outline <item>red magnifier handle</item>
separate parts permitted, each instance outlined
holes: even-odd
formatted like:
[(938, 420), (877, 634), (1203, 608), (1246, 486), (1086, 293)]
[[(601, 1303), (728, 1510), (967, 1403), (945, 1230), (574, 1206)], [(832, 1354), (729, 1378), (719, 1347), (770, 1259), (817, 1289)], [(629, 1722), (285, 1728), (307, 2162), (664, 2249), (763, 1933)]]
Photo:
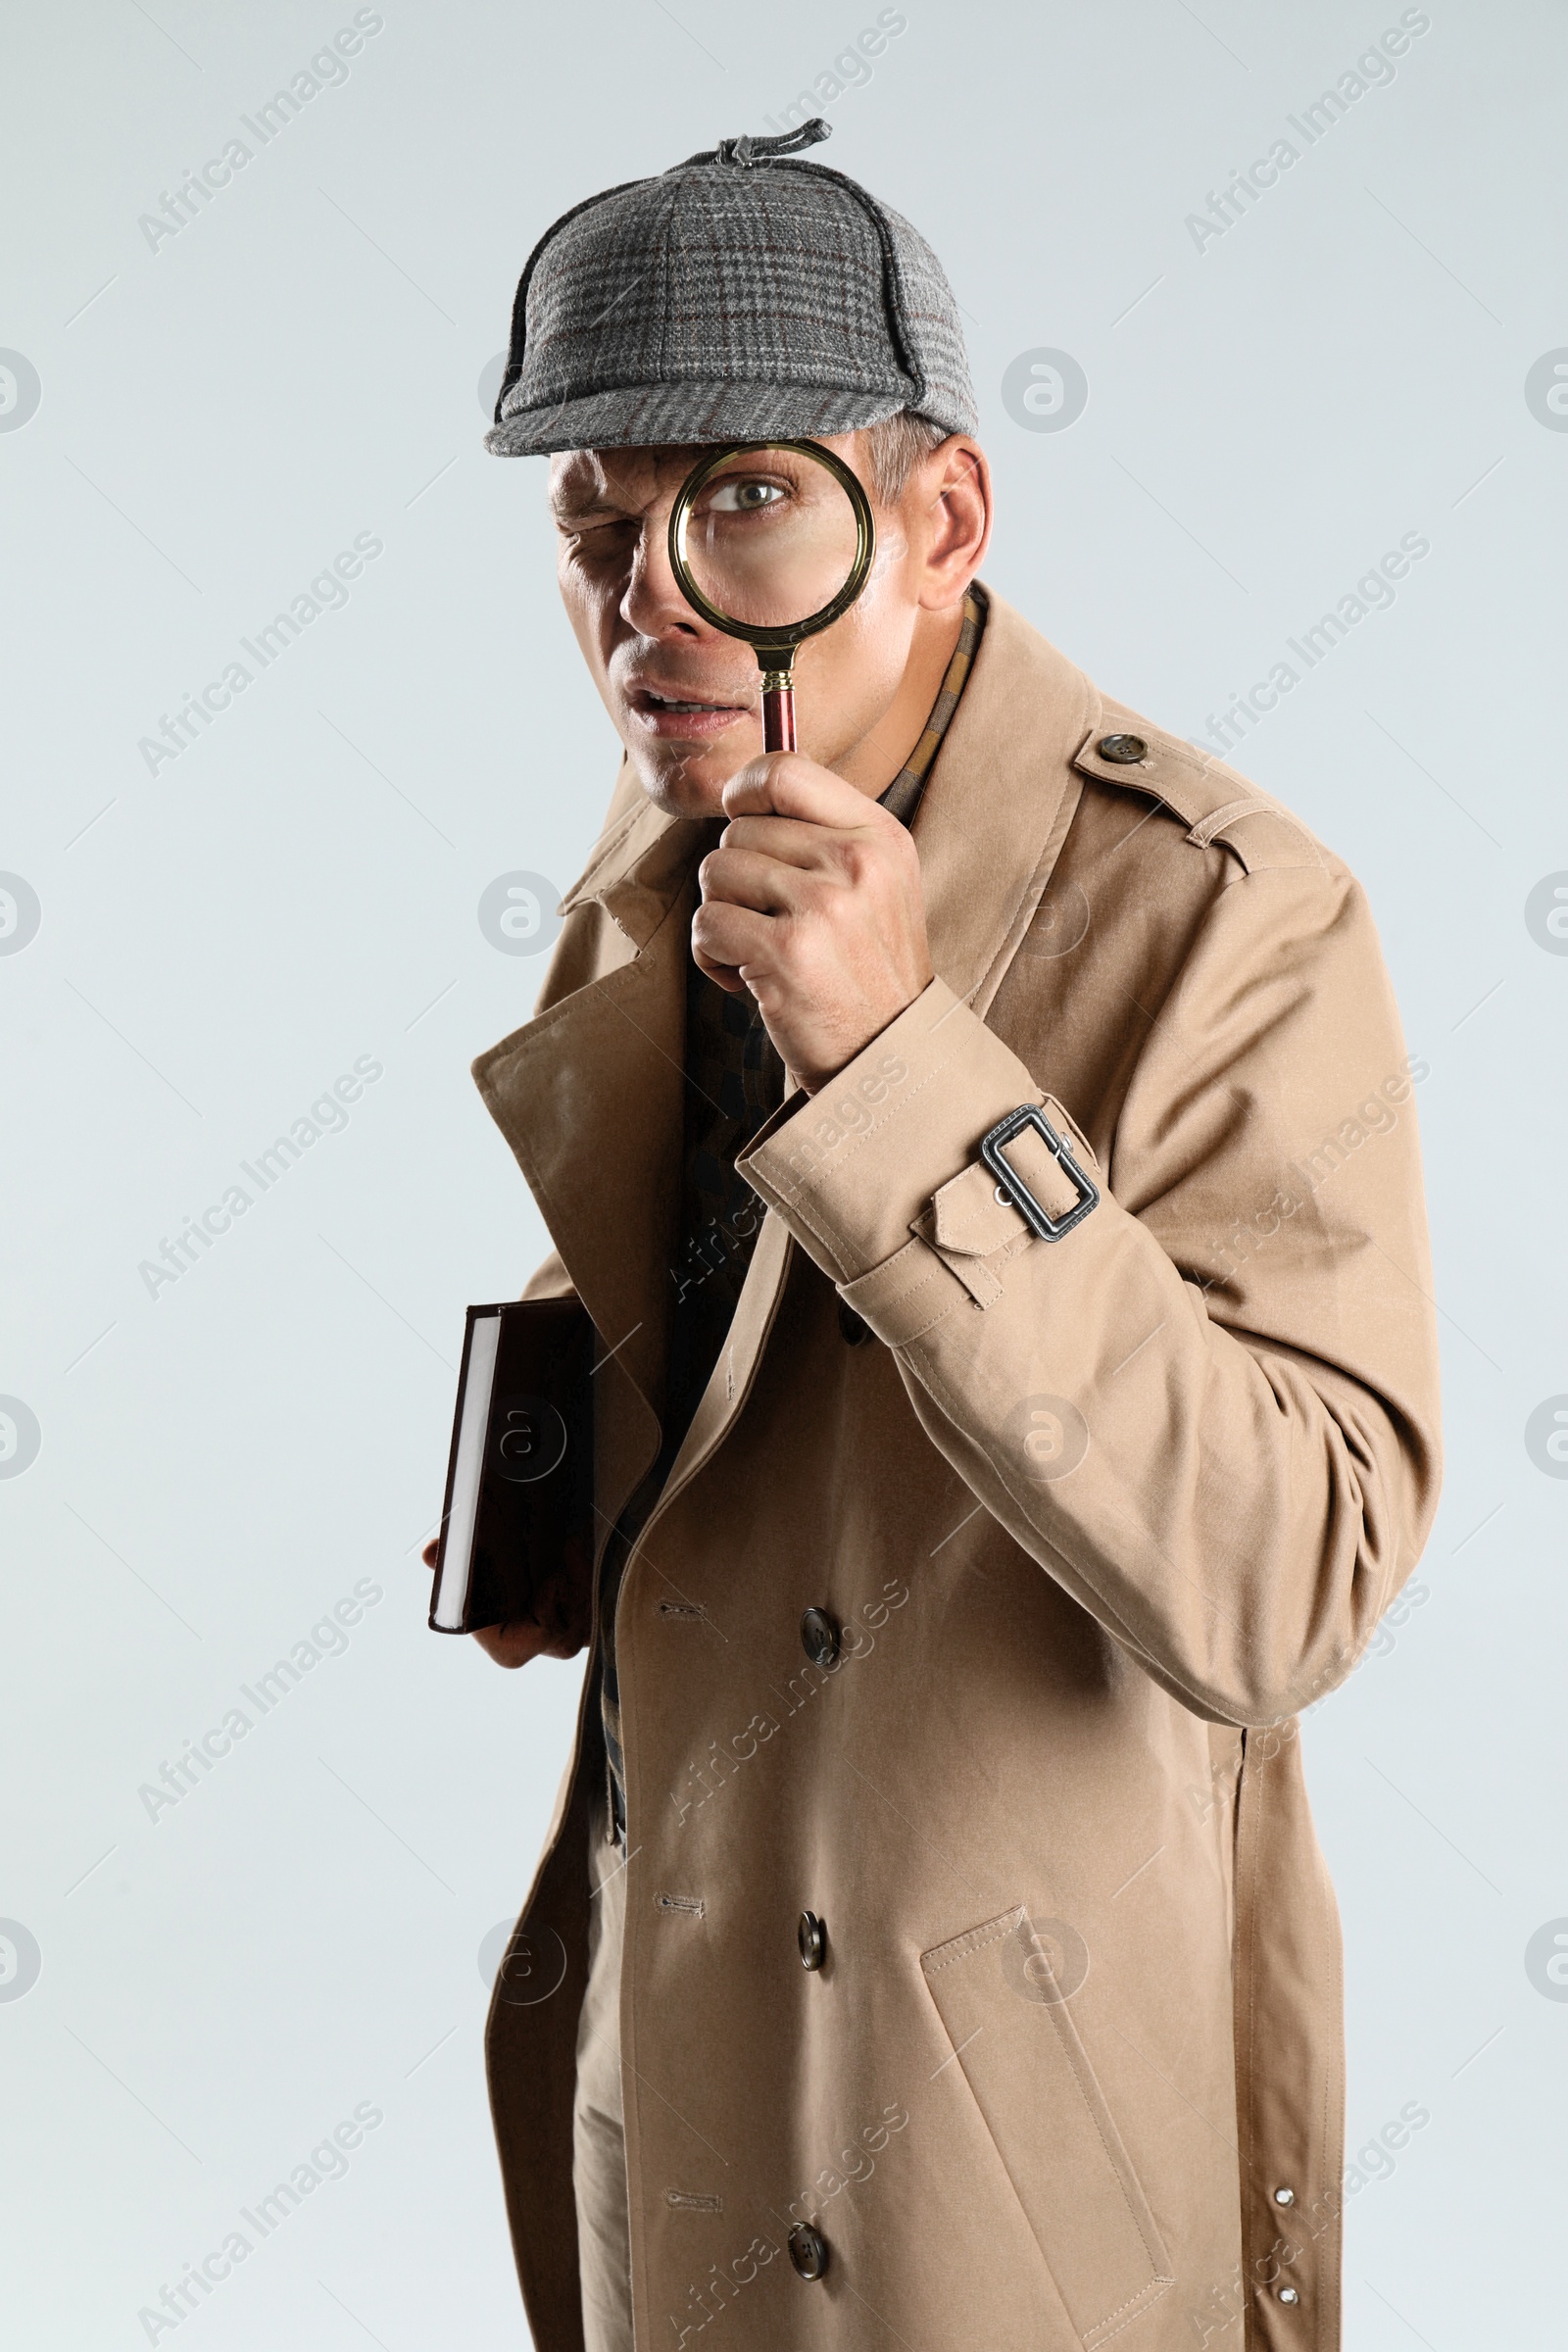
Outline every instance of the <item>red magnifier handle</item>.
[(795, 751), (797, 747), (793, 683), (790, 674), (763, 673), (762, 709), (765, 752)]

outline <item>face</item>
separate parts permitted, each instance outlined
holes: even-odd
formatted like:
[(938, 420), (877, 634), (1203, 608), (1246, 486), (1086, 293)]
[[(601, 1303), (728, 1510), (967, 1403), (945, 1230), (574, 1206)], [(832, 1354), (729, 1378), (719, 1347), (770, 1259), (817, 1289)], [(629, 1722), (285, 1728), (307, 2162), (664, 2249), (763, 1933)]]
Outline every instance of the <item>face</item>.
[[(760, 668), (753, 647), (710, 625), (685, 600), (669, 564), (666, 533), (671, 507), (702, 451), (694, 446), (569, 452), (552, 462), (551, 500), (559, 534), (559, 575), (565, 608), (595, 682), (650, 798), (669, 814), (689, 816), (717, 814), (725, 782), (763, 750)], [(929, 531), (923, 529), (919, 467), (896, 506), (881, 506), (872, 491), (859, 434), (822, 438), (856, 471), (871, 497), (877, 536), (877, 561), (862, 595), (840, 620), (799, 647), (795, 666), (799, 750), (819, 763), (846, 773), (898, 698), (931, 588)]]

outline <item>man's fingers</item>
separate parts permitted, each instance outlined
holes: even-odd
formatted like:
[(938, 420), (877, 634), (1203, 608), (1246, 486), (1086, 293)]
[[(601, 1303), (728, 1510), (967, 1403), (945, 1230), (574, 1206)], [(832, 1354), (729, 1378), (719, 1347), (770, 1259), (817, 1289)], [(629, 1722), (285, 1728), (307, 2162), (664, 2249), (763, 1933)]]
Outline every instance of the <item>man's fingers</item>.
[[(706, 902), (694, 911), (691, 930), (692, 951), (700, 968), (715, 979), (725, 970), (739, 977), (745, 967), (772, 962), (771, 917), (750, 908), (721, 902)], [(730, 985), (720, 978), (720, 985)]]
[[(802, 902), (801, 865), (783, 861), (760, 848), (731, 847), (727, 841), (702, 860), (701, 878), (704, 905), (729, 904), (768, 915), (798, 911)], [(778, 820), (780, 831), (803, 830), (784, 820)]]
[(724, 813), (732, 817), (771, 813), (837, 828), (899, 822), (854, 786), (797, 753), (767, 754), (741, 768), (723, 789)]
[(493, 1661), (504, 1667), (518, 1668), (546, 1651), (549, 1638), (544, 1629), (532, 1620), (520, 1620), (501, 1626), (478, 1629), (471, 1637)]
[(835, 848), (844, 841), (847, 828), (824, 826), (818, 822), (769, 813), (732, 817), (711, 856), (739, 849), (762, 855), (780, 863), (807, 869), (831, 864)]
[[(498, 1665), (516, 1669), (541, 1655), (567, 1657), (576, 1654), (576, 1647), (557, 1639), (532, 1618), (476, 1630), (470, 1637)], [(432, 1539), (423, 1545), (420, 1557), (427, 1568), (435, 1569), (438, 1552), (438, 1539)]]
[(694, 941), (692, 948), (693, 959), (701, 972), (727, 993), (734, 995), (747, 994), (747, 985), (737, 967), (720, 962), (706, 956)]

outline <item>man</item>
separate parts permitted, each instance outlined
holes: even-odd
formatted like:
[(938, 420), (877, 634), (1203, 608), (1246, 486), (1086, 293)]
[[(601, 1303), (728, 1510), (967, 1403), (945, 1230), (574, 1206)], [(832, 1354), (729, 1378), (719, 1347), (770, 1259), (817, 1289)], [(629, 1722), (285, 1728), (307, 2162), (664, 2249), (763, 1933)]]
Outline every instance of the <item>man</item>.
[[(596, 1618), (574, 1757), (490, 2015), (492, 2100), (524, 2298), (541, 2352), (975, 2345), (982, 2352), (1337, 2345), (1343, 2085), (1338, 1920), (1301, 1782), (1298, 1713), (1346, 1678), (1418, 1557), (1438, 1495), (1436, 1358), (1411, 1077), (1365, 900), (1342, 863), (1267, 795), (1101, 693), (979, 578), (992, 509), (956, 306), (934, 256), (901, 216), (799, 153), (820, 125), (779, 139), (739, 139), (578, 207), (545, 235), (520, 283), (492, 451), (550, 454), (565, 610), (625, 752), (604, 833), (574, 889), (536, 1015), (474, 1065), (556, 1243), (528, 1295), (578, 1295), (598, 1330)], [(665, 551), (670, 505), (701, 448), (810, 436), (845, 458), (872, 496), (881, 559), (861, 601), (800, 655), (801, 752), (762, 757), (757, 662), (682, 599)], [(478, 1637), (509, 1666), (546, 1646), (537, 1626)]]

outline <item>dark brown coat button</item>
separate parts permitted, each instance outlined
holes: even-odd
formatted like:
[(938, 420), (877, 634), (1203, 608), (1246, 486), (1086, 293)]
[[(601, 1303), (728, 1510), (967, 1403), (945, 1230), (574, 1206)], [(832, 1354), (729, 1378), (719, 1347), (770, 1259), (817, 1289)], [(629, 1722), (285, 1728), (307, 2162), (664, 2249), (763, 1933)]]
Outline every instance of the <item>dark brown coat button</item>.
[(842, 1338), (851, 1347), (862, 1346), (871, 1339), (872, 1335), (868, 1325), (858, 1313), (841, 1299), (838, 1310), (838, 1320)]
[(801, 1622), (801, 1639), (806, 1654), (813, 1664), (825, 1669), (836, 1661), (840, 1652), (841, 1635), (838, 1623), (828, 1611), (815, 1606), (806, 1609)]
[(798, 1942), (803, 1966), (808, 1971), (817, 1971), (823, 1966), (826, 1950), (826, 1935), (825, 1924), (819, 1916), (808, 1910), (801, 1914), (798, 1930)]
[(819, 2232), (808, 2225), (798, 2225), (791, 2230), (787, 2242), (791, 2261), (802, 2279), (814, 2280), (823, 2278), (828, 2262), (828, 2247)]
[(1102, 738), (1096, 746), (1097, 753), (1105, 761), (1115, 764), (1136, 764), (1147, 759), (1149, 747), (1145, 739), (1133, 734), (1113, 733)]

